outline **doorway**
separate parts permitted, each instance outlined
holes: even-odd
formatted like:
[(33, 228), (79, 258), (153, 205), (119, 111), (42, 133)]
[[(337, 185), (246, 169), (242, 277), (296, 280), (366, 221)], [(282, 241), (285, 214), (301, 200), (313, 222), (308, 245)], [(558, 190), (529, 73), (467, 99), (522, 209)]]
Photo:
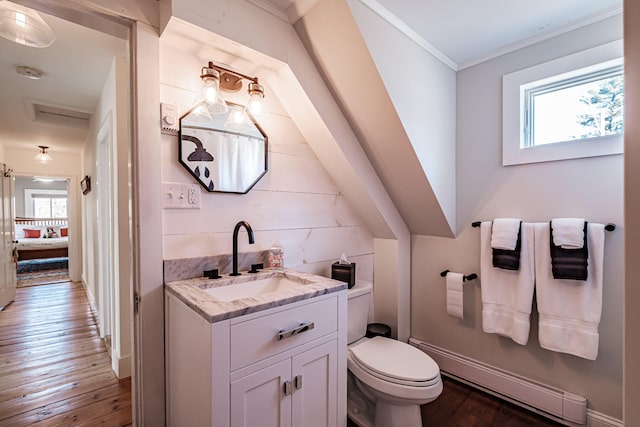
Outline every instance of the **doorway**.
[(74, 229), (69, 227), (68, 214), (68, 177), (20, 176), (13, 176), (13, 205), (15, 210), (14, 231), (17, 253), (17, 287), (35, 286), (44, 284), (70, 281), (69, 264), (77, 264), (77, 259), (69, 260), (69, 236), (74, 234)]
[[(40, 13), (56, 35), (56, 40), (49, 48), (33, 49), (0, 38), (0, 62), (8, 66), (0, 67), (0, 76), (6, 89), (0, 102), (0, 137), (5, 161), (19, 176), (67, 177), (69, 249), (68, 264), (70, 279), (81, 284), (98, 319), (97, 326), (103, 338), (109, 337), (113, 371), (121, 378), (130, 377), (132, 370), (132, 308), (130, 303), (131, 269), (131, 236), (129, 223), (130, 185), (128, 154), (130, 141), (129, 118), (129, 53), (128, 28), (114, 22), (104, 23), (104, 15), (89, 12), (76, 5), (44, 1), (37, 4), (56, 16)], [(106, 140), (99, 132), (106, 116), (112, 118), (110, 158), (105, 159), (100, 142)], [(34, 148), (40, 145), (45, 145), (52, 159), (46, 163), (34, 162)], [(39, 79), (30, 79), (17, 71), (16, 65), (29, 67)], [(111, 245), (105, 249), (102, 245), (104, 235), (113, 236)], [(94, 28), (75, 24), (78, 19)], [(81, 182), (92, 182), (93, 187), (81, 186)], [(57, 235), (64, 227), (52, 227)], [(100, 223), (99, 218), (110, 218)], [(32, 5), (30, 1), (17, 2)]]

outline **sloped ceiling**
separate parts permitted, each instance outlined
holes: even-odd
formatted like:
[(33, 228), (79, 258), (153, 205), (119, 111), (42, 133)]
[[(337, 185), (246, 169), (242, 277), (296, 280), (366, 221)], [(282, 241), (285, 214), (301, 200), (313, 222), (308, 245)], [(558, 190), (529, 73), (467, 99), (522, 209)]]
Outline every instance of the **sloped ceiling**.
[[(321, 0), (295, 24), (295, 28), (342, 109), (376, 171), (410, 230), (414, 234), (453, 236), (455, 220), (455, 130), (448, 141), (441, 142), (450, 146), (445, 151), (451, 155), (433, 152), (437, 158), (431, 160), (436, 165), (440, 159), (448, 171), (448, 180), (439, 176), (432, 180), (428, 178), (429, 169), (421, 160), (422, 155), (428, 157), (430, 153), (421, 153), (415, 149), (396, 107), (392, 99), (349, 7), (345, 0)], [(453, 91), (448, 95), (455, 100), (455, 77), (453, 77)], [(442, 187), (434, 189), (434, 182)]]

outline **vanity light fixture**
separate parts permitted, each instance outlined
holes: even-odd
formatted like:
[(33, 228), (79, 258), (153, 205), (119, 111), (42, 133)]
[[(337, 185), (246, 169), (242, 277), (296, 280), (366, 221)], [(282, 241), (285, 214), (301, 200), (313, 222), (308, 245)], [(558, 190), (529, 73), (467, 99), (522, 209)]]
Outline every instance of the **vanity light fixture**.
[(247, 90), (249, 97), (243, 113), (248, 113), (254, 116), (259, 115), (263, 110), (264, 87), (258, 81), (258, 77), (251, 77), (235, 71), (214, 64), (209, 61), (207, 66), (203, 67), (201, 72), (202, 86), (194, 103), (194, 109), (193, 114), (202, 116), (200, 121), (207, 122), (211, 120), (210, 115), (223, 114), (229, 112), (229, 107), (221, 94), (221, 91), (237, 92), (242, 88), (243, 84), (242, 80), (248, 80), (248, 85)]
[(39, 147), (41, 151), (33, 159), (41, 163), (47, 163), (52, 160), (51, 156), (47, 153), (48, 146), (37, 146)]
[(0, 36), (16, 43), (32, 47), (41, 48), (45, 48), (51, 45), (56, 39), (52, 30), (39, 14), (35, 10), (7, 1), (2, 1), (0, 4)]

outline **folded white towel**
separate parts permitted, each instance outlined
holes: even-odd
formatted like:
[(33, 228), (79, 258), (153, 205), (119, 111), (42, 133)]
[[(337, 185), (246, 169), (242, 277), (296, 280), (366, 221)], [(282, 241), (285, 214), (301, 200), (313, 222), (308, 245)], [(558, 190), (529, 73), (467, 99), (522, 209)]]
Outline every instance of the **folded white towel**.
[(554, 244), (563, 248), (564, 249), (579, 249), (583, 247), (584, 243), (584, 228), (585, 218), (556, 218), (551, 221), (553, 240)]
[(495, 249), (514, 250), (517, 244), (517, 239), (520, 228), (521, 220), (512, 218), (497, 218), (493, 220), (491, 235), (491, 248)]
[(598, 354), (599, 338), (598, 327), (601, 316), (602, 306), (604, 245), (604, 224), (588, 223), (588, 277), (587, 281), (557, 279), (553, 278), (550, 261), (550, 232), (548, 223), (537, 223), (535, 227), (535, 263), (537, 308), (539, 313), (539, 340), (541, 347), (549, 350), (571, 354), (591, 360), (595, 360)]
[(463, 289), (464, 275), (459, 273), (448, 272), (446, 276), (446, 292), (447, 313), (452, 316), (462, 319), (464, 318), (463, 313)]
[(522, 223), (521, 238), (520, 269), (516, 271), (494, 268), (492, 264), (491, 231), (492, 226), (491, 222), (482, 222), (481, 227), (481, 289), (483, 308), (483, 332), (494, 333), (512, 338), (515, 342), (524, 345), (528, 342), (530, 326), (530, 316), (532, 305), (534, 289), (534, 244), (533, 239), (534, 229), (532, 224)]

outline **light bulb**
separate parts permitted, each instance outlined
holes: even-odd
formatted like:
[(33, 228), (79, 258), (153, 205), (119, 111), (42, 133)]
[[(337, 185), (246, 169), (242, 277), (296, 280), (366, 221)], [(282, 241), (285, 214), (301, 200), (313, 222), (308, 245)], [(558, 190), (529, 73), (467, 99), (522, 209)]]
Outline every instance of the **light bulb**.
[(15, 14), (15, 20), (17, 25), (24, 28), (25, 26), (26, 28), (26, 17), (22, 12), (16, 11)]
[(217, 85), (214, 80), (214, 82), (209, 82), (205, 84), (205, 98), (206, 102), (210, 103), (214, 103), (216, 100), (218, 94), (218, 90)]
[(258, 116), (262, 113), (264, 109), (263, 102), (264, 94), (264, 90), (263, 86), (258, 83), (256, 78), (256, 81), (250, 83), (248, 86), (249, 101), (247, 103), (246, 107), (249, 113), (254, 116)]
[(202, 84), (198, 95), (195, 100), (194, 105), (198, 106), (202, 102), (206, 103), (206, 108), (210, 115), (223, 114), (228, 111), (228, 107), (220, 92), (219, 84), (220, 78), (219, 72), (211, 67), (214, 65), (210, 62), (208, 67), (203, 67), (201, 76)]
[(251, 94), (246, 107), (251, 115), (256, 116), (260, 115), (263, 111), (263, 104), (262, 97), (258, 94)]

